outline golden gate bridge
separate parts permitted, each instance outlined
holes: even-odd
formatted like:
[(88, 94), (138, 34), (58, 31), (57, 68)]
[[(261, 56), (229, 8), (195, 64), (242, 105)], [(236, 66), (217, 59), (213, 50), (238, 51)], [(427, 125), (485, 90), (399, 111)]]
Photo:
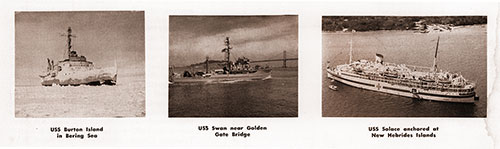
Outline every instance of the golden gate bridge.
[[(294, 58), (287, 57), (287, 52), (285, 51), (287, 50), (283, 51), (282, 58), (267, 59), (261, 60), (257, 60), (251, 61), (251, 63), (255, 63), (268, 62), (278, 61), (282, 61), (283, 63), (282, 67), (285, 68), (287, 67), (287, 61), (294, 61), (298, 60), (298, 57), (297, 56), (293, 56)], [(277, 57), (277, 55), (273, 55), (272, 57)], [(281, 54), (280, 52), (279, 54)]]
[[(282, 61), (282, 66), (283, 68), (287, 68), (287, 62), (290, 61), (297, 61), (298, 59), (296, 55), (289, 55), (285, 49), (284, 51), (268, 57), (264, 59), (256, 60), (251, 60), (250, 63), (258, 63), (273, 62), (277, 62)], [(226, 63), (226, 60), (219, 60), (209, 59), (209, 57), (207, 56), (205, 61), (193, 64), (186, 66), (180, 66), (183, 67), (188, 67), (192, 68), (190, 69), (204, 67), (202, 68), (208, 69), (210, 63), (211, 64), (219, 64)], [(233, 58), (236, 58), (236, 56), (232, 54)], [(172, 67), (172, 68), (176, 66), (171, 66), (168, 68)], [(281, 58), (276, 58), (276, 57), (280, 57)]]

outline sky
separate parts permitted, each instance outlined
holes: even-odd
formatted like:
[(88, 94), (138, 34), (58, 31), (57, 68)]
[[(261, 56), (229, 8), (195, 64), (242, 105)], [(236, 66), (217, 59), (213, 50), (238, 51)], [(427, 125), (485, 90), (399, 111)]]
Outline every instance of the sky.
[(47, 66), (47, 58), (57, 61), (64, 60), (67, 48), (66, 37), (61, 35), (67, 33), (68, 26), (72, 28), (72, 34), (77, 35), (72, 40), (73, 48), (78, 54), (86, 57), (88, 61), (92, 61), (96, 67), (108, 67), (113, 66), (116, 59), (119, 71), (125, 69), (131, 68), (144, 70), (145, 50), (145, 37), (144, 12), (134, 11), (123, 11), (93, 12), (75, 11), (73, 12), (15, 12), (15, 48), (16, 80), (24, 78), (35, 79), (39, 80), (38, 75), (43, 73)]
[(178, 66), (184, 66), (204, 61), (207, 56), (211, 59), (220, 60), (224, 60), (224, 54), (220, 51), (225, 47), (224, 44), (225, 37), (230, 37), (231, 46), (233, 46), (231, 60), (244, 56), (252, 60), (275, 59), (282, 58), (282, 53), (286, 50), (289, 57), (297, 58), (298, 44), (298, 16), (169, 16), (169, 65)]

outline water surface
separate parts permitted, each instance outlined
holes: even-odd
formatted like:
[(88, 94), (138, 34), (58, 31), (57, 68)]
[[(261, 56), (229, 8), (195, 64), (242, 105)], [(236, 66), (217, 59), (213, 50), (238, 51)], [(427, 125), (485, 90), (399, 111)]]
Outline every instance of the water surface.
[(173, 84), (169, 85), (169, 117), (297, 117), (298, 113), (298, 79), (297, 68), (273, 68), (271, 79), (264, 80), (244, 81), (234, 81), (222, 83), (201, 83), (179, 84)]

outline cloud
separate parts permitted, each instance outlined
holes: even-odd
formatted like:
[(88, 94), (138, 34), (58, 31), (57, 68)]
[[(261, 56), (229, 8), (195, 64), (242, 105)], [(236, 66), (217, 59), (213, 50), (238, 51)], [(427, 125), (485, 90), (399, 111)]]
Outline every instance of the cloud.
[[(247, 17), (202, 17), (195, 19), (188, 17), (186, 22), (179, 18), (172, 20), (175, 25), (170, 28), (170, 65), (181, 66), (197, 63), (204, 60), (207, 55), (212, 59), (224, 59), (224, 54), (220, 52), (224, 47), (224, 43), (225, 37), (230, 37), (231, 44), (233, 48), (233, 59), (239, 56), (244, 56), (254, 60), (269, 59), (274, 55), (280, 55), (285, 50), (297, 53), (298, 35), (298, 22), (296, 16), (271, 16)], [(178, 25), (183, 25), (182, 29), (178, 30), (173, 30)], [(180, 21), (188, 24), (183, 24), (175, 21)], [(229, 23), (234, 26), (226, 27)], [(197, 20), (198, 22), (191, 20)], [(188, 28), (194, 28), (191, 30)]]

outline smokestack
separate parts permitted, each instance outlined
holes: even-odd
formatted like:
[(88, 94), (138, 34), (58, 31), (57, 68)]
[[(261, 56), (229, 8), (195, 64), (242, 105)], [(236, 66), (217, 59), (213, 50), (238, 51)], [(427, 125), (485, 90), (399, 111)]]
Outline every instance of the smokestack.
[(380, 63), (383, 64), (383, 55), (382, 54), (376, 53), (375, 61), (376, 63)]

